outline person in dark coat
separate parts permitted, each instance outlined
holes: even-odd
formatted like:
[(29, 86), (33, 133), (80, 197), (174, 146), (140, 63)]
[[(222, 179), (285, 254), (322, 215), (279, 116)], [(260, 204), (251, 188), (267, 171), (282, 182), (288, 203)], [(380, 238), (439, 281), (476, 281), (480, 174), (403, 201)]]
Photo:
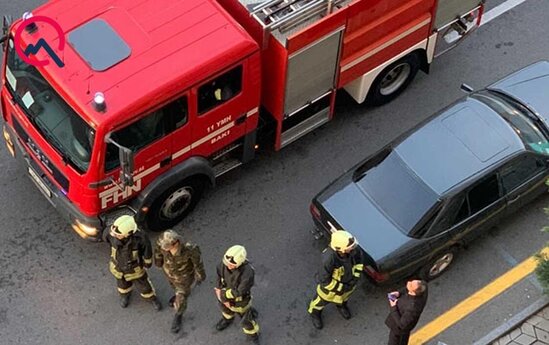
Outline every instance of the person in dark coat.
[(410, 334), (412, 330), (417, 324), (427, 301), (428, 294), (426, 281), (420, 280), (411, 280), (406, 283), (406, 288), (399, 291), (394, 291), (389, 294), (389, 302), (391, 310), (385, 321), (390, 330), (388, 345), (407, 345), (409, 340)]

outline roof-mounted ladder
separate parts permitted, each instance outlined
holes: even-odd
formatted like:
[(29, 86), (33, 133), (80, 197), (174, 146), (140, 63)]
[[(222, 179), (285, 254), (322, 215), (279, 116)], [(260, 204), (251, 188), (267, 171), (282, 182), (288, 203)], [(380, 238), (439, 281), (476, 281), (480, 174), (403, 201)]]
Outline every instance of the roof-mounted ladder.
[(278, 29), (283, 32), (295, 27), (307, 20), (318, 15), (331, 13), (334, 6), (344, 0), (269, 0), (253, 8), (250, 14), (262, 25), (265, 30), (270, 31)]

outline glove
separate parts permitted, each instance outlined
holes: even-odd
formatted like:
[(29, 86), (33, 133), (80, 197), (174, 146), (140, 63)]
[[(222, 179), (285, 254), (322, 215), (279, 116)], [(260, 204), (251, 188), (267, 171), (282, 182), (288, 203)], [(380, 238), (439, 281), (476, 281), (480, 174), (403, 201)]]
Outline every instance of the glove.
[(195, 274), (195, 277), (196, 285), (200, 285), (205, 279), (205, 276), (203, 276), (200, 274)]

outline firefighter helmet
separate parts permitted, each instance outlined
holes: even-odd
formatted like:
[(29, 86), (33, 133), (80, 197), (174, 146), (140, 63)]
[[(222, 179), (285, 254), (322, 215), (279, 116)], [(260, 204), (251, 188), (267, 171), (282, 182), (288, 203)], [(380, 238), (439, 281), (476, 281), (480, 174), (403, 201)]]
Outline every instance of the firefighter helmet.
[(127, 237), (136, 232), (137, 230), (137, 225), (133, 216), (128, 215), (124, 215), (117, 218), (111, 227), (111, 231), (118, 235), (122, 237)]
[(354, 236), (348, 232), (343, 230), (338, 230), (333, 232), (331, 236), (330, 246), (334, 251), (344, 252), (355, 247), (358, 243)]
[(158, 240), (158, 243), (162, 249), (166, 250), (167, 249), (177, 242), (182, 243), (182, 238), (176, 231), (169, 229), (168, 229), (161, 234)]
[(238, 267), (243, 264), (246, 260), (247, 254), (245, 247), (244, 247), (240, 245), (234, 245), (227, 250), (223, 258), (223, 263), (227, 266), (232, 265), (236, 265), (236, 267)]

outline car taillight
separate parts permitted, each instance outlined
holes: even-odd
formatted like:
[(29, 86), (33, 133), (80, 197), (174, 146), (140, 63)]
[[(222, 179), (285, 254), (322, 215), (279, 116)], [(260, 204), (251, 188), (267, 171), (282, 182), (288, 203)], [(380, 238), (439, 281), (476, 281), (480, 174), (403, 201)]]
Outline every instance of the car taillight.
[(368, 265), (367, 264), (364, 268), (365, 272), (373, 279), (377, 282), (383, 282), (387, 280), (388, 280), (389, 276), (387, 273), (381, 273), (377, 271), (372, 267)]
[(321, 214), (317, 207), (312, 203), (310, 205), (310, 211), (313, 217), (319, 220), (321, 219)]

